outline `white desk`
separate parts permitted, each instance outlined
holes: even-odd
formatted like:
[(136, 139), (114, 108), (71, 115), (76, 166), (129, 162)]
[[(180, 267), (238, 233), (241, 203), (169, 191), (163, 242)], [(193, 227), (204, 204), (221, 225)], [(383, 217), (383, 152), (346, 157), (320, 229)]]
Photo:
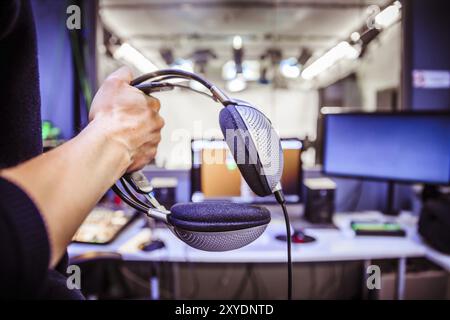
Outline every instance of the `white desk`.
[[(314, 236), (318, 241), (306, 244), (292, 244), (292, 258), (294, 263), (307, 262), (346, 261), (364, 261), (367, 266), (373, 259), (398, 259), (397, 298), (402, 299), (404, 295), (406, 266), (406, 259), (416, 257), (426, 257), (450, 271), (450, 256), (446, 256), (429, 249), (421, 240), (417, 234), (414, 221), (406, 216), (402, 216), (397, 219), (407, 231), (408, 237), (355, 237), (349, 226), (351, 220), (384, 217), (375, 211), (355, 214), (336, 214), (334, 221), (338, 229), (306, 229), (308, 235)], [(115, 240), (112, 244), (105, 246), (77, 244), (71, 244), (68, 249), (70, 258), (89, 252), (109, 252), (120, 253), (123, 259), (127, 261), (155, 261), (180, 263), (185, 262), (214, 263), (281, 263), (286, 262), (286, 243), (275, 240), (275, 235), (285, 232), (284, 222), (279, 219), (273, 219), (266, 231), (261, 237), (246, 247), (225, 253), (206, 252), (191, 248), (178, 239), (167, 229), (156, 229), (153, 233), (146, 229), (142, 229), (143, 221), (138, 221), (133, 224)], [(152, 238), (162, 240), (165, 244), (165, 248), (149, 252), (144, 252), (139, 249), (140, 244)]]

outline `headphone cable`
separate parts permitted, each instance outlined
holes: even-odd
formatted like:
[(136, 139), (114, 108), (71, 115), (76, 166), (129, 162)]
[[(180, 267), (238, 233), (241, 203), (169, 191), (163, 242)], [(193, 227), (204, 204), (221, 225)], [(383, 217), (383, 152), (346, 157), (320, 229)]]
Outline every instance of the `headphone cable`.
[(293, 283), (292, 271), (293, 267), (291, 253), (291, 229), (290, 225), (289, 216), (287, 210), (286, 202), (282, 190), (277, 190), (274, 194), (277, 201), (281, 206), (283, 211), (285, 223), (286, 224), (287, 254), (288, 262), (287, 260), (288, 268), (288, 300), (292, 300), (292, 281)]

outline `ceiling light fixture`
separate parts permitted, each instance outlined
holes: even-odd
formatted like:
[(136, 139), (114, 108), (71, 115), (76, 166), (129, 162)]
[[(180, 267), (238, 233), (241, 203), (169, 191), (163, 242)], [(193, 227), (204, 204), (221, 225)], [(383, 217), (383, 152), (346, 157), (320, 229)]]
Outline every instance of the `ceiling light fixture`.
[(400, 10), (402, 6), (400, 2), (396, 0), (393, 4), (387, 7), (375, 16), (375, 24), (379, 30), (380, 29), (384, 28), (383, 29), (388, 27), (398, 20), (400, 17)]
[(359, 55), (360, 52), (352, 46), (346, 41), (342, 41), (323, 55), (316, 60), (310, 65), (304, 69), (300, 76), (306, 80), (310, 80), (332, 66), (338, 61), (342, 59), (356, 59)]
[(355, 31), (356, 32), (352, 32), (350, 36), (350, 39), (354, 42), (356, 43), (357, 42), (361, 39), (361, 37), (360, 33)]
[(243, 76), (246, 81), (255, 81), (259, 80), (260, 76), (260, 62), (257, 60), (244, 60), (242, 64), (242, 72)]
[(187, 59), (177, 58), (171, 66), (174, 69), (176, 69), (188, 72), (193, 72), (194, 70), (194, 66), (192, 61)]
[[(242, 75), (246, 81), (257, 81), (260, 76), (260, 62), (256, 60), (245, 60), (242, 64)], [(235, 62), (233, 60), (229, 60), (223, 65), (222, 70), (222, 78), (227, 81), (234, 79), (238, 74)]]
[(121, 46), (114, 51), (113, 57), (118, 60), (122, 60), (127, 63), (132, 65), (142, 73), (147, 73), (158, 70), (156, 66), (140, 52), (128, 43), (124, 42)]
[(233, 37), (233, 49), (238, 50), (240, 50), (242, 48), (242, 44), (243, 42), (241, 36), (237, 35)]
[(236, 69), (235, 63), (233, 60), (229, 60), (223, 65), (222, 70), (222, 78), (225, 80), (231, 80), (235, 78), (237, 74)]
[(237, 74), (237, 76), (233, 79), (227, 82), (226, 87), (228, 91), (233, 92), (239, 92), (245, 90), (247, 86), (247, 83), (243, 75), (241, 74)]
[(291, 57), (280, 62), (280, 71), (283, 76), (287, 78), (297, 78), (300, 74), (300, 67), (296, 58)]

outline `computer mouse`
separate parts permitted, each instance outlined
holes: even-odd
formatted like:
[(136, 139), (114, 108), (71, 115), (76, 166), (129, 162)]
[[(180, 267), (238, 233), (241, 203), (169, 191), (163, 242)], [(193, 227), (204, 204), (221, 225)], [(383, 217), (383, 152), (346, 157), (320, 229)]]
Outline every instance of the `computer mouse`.
[[(299, 230), (295, 230), (291, 238), (292, 243), (298, 244), (303, 243), (308, 243), (316, 241), (316, 240), (314, 237), (307, 235), (303, 232)], [(276, 239), (280, 241), (287, 241), (287, 238), (285, 234), (281, 234), (276, 236)]]

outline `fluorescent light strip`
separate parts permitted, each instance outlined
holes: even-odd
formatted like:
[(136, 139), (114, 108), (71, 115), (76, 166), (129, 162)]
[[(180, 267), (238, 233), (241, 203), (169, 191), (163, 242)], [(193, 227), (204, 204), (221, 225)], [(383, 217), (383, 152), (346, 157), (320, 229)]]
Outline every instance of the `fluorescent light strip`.
[(387, 7), (382, 11), (375, 16), (375, 24), (381, 28), (386, 28), (393, 24), (393, 23), (399, 19), (400, 15), (401, 4), (398, 0), (391, 5)]
[(141, 72), (144, 73), (152, 72), (158, 70), (156, 66), (139, 51), (129, 44), (125, 42), (114, 52), (114, 58), (119, 60), (123, 60), (128, 63), (131, 64)]
[(342, 41), (323, 55), (313, 62), (312, 64), (305, 68), (301, 75), (305, 80), (311, 80), (319, 74), (329, 68), (334, 64), (341, 59), (345, 58), (350, 59), (356, 59), (359, 55), (359, 51), (353, 47), (346, 41)]

